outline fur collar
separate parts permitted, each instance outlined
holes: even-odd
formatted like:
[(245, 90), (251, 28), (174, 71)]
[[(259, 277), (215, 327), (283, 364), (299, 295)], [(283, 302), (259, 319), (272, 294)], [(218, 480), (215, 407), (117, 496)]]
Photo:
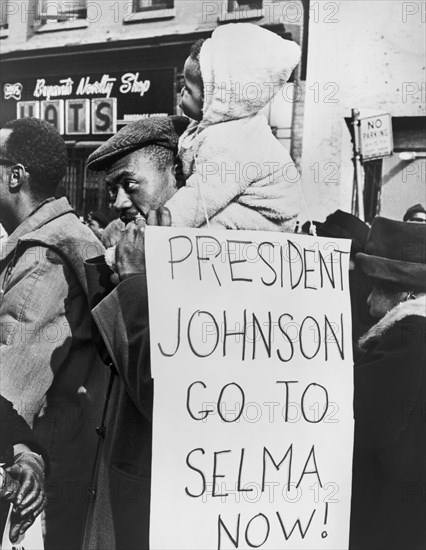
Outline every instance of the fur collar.
[(399, 321), (411, 315), (426, 317), (426, 295), (423, 295), (418, 298), (400, 303), (388, 312), (377, 324), (373, 325), (365, 335), (360, 338), (359, 343), (360, 349), (364, 351), (370, 347), (372, 343), (373, 343), (380, 339), (383, 334)]

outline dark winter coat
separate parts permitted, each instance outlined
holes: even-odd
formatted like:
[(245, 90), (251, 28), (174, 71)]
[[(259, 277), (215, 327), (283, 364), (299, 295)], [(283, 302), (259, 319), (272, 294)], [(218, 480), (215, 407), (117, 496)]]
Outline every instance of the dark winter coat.
[(123, 281), (94, 308), (93, 315), (109, 354), (117, 371), (113, 384), (106, 421), (105, 438), (99, 459), (96, 489), (96, 495), (89, 514), (83, 546), (84, 550), (143, 550), (149, 547), (149, 522), (151, 467), (153, 383), (150, 371), (150, 351), (148, 321), (148, 302), (145, 276), (134, 276)]
[(426, 391), (426, 301), (424, 297), (405, 302), (394, 308), (361, 339), (361, 346), (366, 352), (355, 366), (354, 389), (355, 434), (354, 447), (351, 527), (350, 550), (424, 550), (426, 546), (426, 509), (425, 500), (426, 466), (426, 430), (425, 417)]
[(25, 444), (32, 451), (42, 455), (46, 465), (48, 462), (48, 456), (44, 449), (39, 442), (26, 422), (18, 413), (14, 408), (12, 403), (0, 395), (0, 461), (8, 466), (12, 465), (13, 457), (13, 446), (19, 443)]

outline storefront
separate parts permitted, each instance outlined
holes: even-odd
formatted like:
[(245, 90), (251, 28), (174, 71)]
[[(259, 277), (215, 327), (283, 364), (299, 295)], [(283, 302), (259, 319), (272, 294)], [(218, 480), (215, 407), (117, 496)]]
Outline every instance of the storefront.
[[(61, 187), (78, 213), (82, 215), (107, 204), (107, 195), (101, 174), (87, 172), (85, 166), (87, 158), (94, 149), (131, 121), (154, 115), (172, 115), (178, 112), (178, 97), (183, 84), (183, 66), (191, 46), (195, 41), (209, 37), (212, 30), (204, 30), (195, 32), (130, 40), (108, 41), (96, 44), (16, 51), (2, 56), (0, 63), (1, 94), (0, 101), (0, 121), (2, 125), (12, 119), (33, 116), (42, 118), (53, 124), (63, 136), (67, 144), (69, 156), (68, 172)], [(290, 150), (292, 145), (294, 120), (293, 119), (294, 84), (293, 77), (287, 85), (285, 92), (265, 109), (265, 114), (278, 140)], [(300, 40), (299, 28), (294, 28), (294, 37), (280, 24), (265, 27), (286, 38)]]
[(0, 121), (2, 125), (12, 119), (33, 116), (46, 120), (56, 127), (66, 142), (69, 155), (68, 172), (62, 184), (60, 192), (64, 192), (80, 215), (107, 204), (107, 195), (102, 176), (96, 173), (86, 172), (85, 165), (88, 155), (104, 141), (130, 122), (151, 116), (164, 116), (175, 114), (177, 110), (177, 98), (181, 84), (183, 65), (190, 46), (198, 37), (187, 36), (184, 40), (173, 41), (160, 46), (153, 43), (121, 44), (114, 47), (99, 44), (94, 51), (83, 51), (79, 48), (57, 51), (18, 52), (1, 63), (1, 86)]

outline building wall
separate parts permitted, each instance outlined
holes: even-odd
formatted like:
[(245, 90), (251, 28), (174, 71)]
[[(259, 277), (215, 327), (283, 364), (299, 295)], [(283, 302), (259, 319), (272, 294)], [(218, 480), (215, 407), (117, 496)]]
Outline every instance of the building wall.
[[(55, 30), (55, 32), (37, 32), (37, 0), (8, 0), (9, 4), (8, 10), (9, 36), (1, 42), (1, 50), (3, 54), (10, 51), (23, 50), (30, 50), (40, 48), (62, 48), (67, 46), (129, 40), (177, 33), (182, 34), (216, 27), (217, 18), (207, 17), (203, 8), (203, 3), (196, 0), (175, 0), (176, 16), (171, 18), (161, 18), (157, 20), (138, 20), (136, 15), (130, 18), (129, 24), (124, 22), (125, 17), (131, 13), (132, 0), (87, 0), (88, 14), (88, 25), (82, 28), (74, 27), (65, 23), (62, 26), (64, 30)], [(55, 6), (55, 0), (51, 0), (51, 4)]]
[[(337, 2), (321, 2), (312, 5), (309, 29), (309, 43), (302, 162), (304, 191), (313, 217), (320, 220), (338, 208), (350, 211), (353, 178), (352, 145), (344, 117), (350, 117), (352, 108), (359, 108), (364, 115), (388, 112), (394, 117), (426, 115), (425, 94), (425, 46), (424, 42), (425, 2), (406, 2), (398, 0), (383, 0), (379, 1), (349, 0)], [(394, 153), (393, 158), (384, 160), (383, 176), (382, 213), (399, 219), (410, 204), (425, 201), (424, 170), (420, 169), (407, 177), (406, 167)], [(404, 192), (409, 182), (409, 192)]]
[[(145, 71), (172, 68), (177, 78), (172, 86), (176, 100), (167, 113), (179, 112), (177, 99), (182, 84), (180, 75), (191, 43), (201, 37), (206, 38), (218, 25), (236, 21), (250, 22), (268, 27), (279, 33), (291, 33), (292, 38), (301, 44), (303, 37), (304, 10), (302, 0), (264, 0), (263, 9), (228, 13), (228, 0), (175, 0), (173, 9), (131, 15), (132, 0), (87, 0), (87, 19), (61, 23), (53, 22), (40, 26), (40, 2), (36, 0), (1, 0), (0, 6), (7, 19), (8, 29), (2, 29), (0, 68), (2, 83), (22, 86), (22, 101), (33, 101), (35, 79), (45, 79), (49, 85), (56, 85), (63, 78), (73, 75), (74, 81), (73, 94), (81, 77), (88, 75), (92, 82), (103, 74), (111, 77), (114, 72), (141, 71), (138, 78), (144, 79)], [(301, 154), (301, 129), (303, 125), (303, 106), (300, 100), (301, 70), (299, 65), (293, 82), (264, 110), (279, 141), (299, 159)], [(85, 159), (95, 145), (111, 136), (73, 135), (64, 135), (69, 147), (70, 160), (68, 177), (65, 182), (66, 191), (72, 194), (76, 207), (81, 210), (91, 209), (91, 202), (98, 202), (105, 199), (96, 195), (102, 186), (97, 182), (88, 182), (83, 168)], [(4, 97), (1, 122), (15, 118), (18, 99), (2, 90)], [(158, 111), (152, 109), (144, 110), (141, 101), (137, 109), (125, 111), (125, 118), (130, 113), (150, 113)], [(48, 0), (49, 7), (64, 6), (76, 0)], [(298, 98), (298, 105), (293, 107), (293, 90)], [(108, 128), (106, 134), (111, 134), (112, 129)], [(152, 96), (154, 89), (153, 85), (150, 90)], [(117, 95), (114, 88), (113, 100)], [(130, 15), (130, 23), (125, 18)]]
[[(2, 10), (7, 12), (9, 28), (7, 35), (1, 42), (1, 53), (42, 48), (62, 48), (67, 46), (105, 42), (123, 41), (175, 34), (184, 34), (212, 30), (220, 24), (228, 22), (245, 21), (262, 25), (268, 25), (282, 23), (294, 27), (303, 25), (303, 9), (301, 0), (264, 0), (264, 9), (245, 12), (248, 17), (241, 17), (241, 13), (227, 13), (228, 0), (175, 0), (174, 4), (175, 8), (173, 16), (159, 13), (158, 19), (138, 18), (138, 14), (132, 14), (132, 0), (87, 0), (87, 24), (82, 27), (77, 24), (47, 25), (41, 28), (37, 24), (37, 8), (38, 0), (2, 0)], [(64, 2), (68, 0), (49, 0), (49, 4), (55, 7), (55, 2)], [(50, 28), (56, 32), (44, 32)], [(130, 14), (129, 21), (124, 21)]]
[[(151, 40), (153, 49), (167, 41), (166, 37), (183, 37), (190, 34), (196, 38), (197, 33), (204, 36), (220, 24), (237, 21), (245, 21), (261, 25), (279, 25), (292, 33), (293, 38), (301, 44), (303, 24), (303, 5), (301, 0), (264, 0), (262, 10), (252, 10), (233, 13), (227, 13), (228, 0), (175, 0), (173, 14), (167, 12), (171, 10), (160, 10), (152, 20), (152, 11), (141, 14), (132, 14), (133, 0), (87, 0), (87, 21), (78, 20), (71, 23), (50, 23), (40, 26), (39, 21), (41, 0), (2, 0), (1, 7), (3, 15), (2, 20), (7, 19), (8, 28), (0, 42), (1, 54), (7, 58), (12, 55), (21, 60), (27, 55), (29, 59), (35, 52), (46, 49), (65, 53), (67, 49), (85, 46), (92, 48), (98, 44), (114, 46), (137, 40)], [(291, 137), (292, 113), (292, 97), (287, 93), (282, 97), (277, 99), (274, 105), (268, 111), (271, 125), (279, 128), (278, 138), (287, 145)], [(73, 0), (48, 0), (48, 5), (54, 7), (69, 3)], [(99, 69), (108, 64), (108, 57), (100, 55)], [(141, 53), (141, 65), (144, 65), (146, 51)], [(10, 64), (3, 71), (11, 71), (14, 67)], [(123, 64), (127, 61), (123, 49)], [(178, 68), (182, 70), (184, 58)], [(298, 69), (297, 80), (301, 69)]]

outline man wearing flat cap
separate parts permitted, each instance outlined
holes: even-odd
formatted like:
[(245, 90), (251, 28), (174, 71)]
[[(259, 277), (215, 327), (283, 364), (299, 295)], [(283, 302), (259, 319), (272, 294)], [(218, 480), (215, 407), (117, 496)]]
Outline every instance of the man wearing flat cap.
[[(127, 224), (115, 252), (115, 269), (120, 283), (101, 301), (92, 295), (93, 316), (113, 365), (111, 389), (105, 423), (98, 432), (104, 440), (99, 453), (97, 479), (94, 489), (94, 499), (88, 516), (83, 549), (110, 550), (142, 550), (149, 547), (149, 528), (151, 465), (153, 384), (150, 371), (147, 289), (142, 241), (146, 220), (150, 223), (160, 209), (177, 190), (176, 169), (178, 138), (188, 125), (188, 119), (181, 117), (153, 117), (129, 124), (96, 150), (88, 159), (88, 168), (96, 171), (105, 170), (107, 184), (115, 199), (115, 208), (119, 210), (121, 219)], [(99, 281), (105, 278), (105, 265), (95, 262), (87, 269), (88, 279), (93, 278), (93, 267), (99, 274)]]
[(373, 287), (368, 300), (371, 315), (379, 321), (359, 340), (364, 354), (354, 366), (354, 405), (355, 427), (350, 546), (351, 550), (379, 550), (424, 549), (426, 545), (426, 426), (425, 422), (426, 386), (426, 224), (408, 223), (379, 217), (374, 220), (363, 252), (357, 254), (356, 261), (363, 272), (371, 278)]

